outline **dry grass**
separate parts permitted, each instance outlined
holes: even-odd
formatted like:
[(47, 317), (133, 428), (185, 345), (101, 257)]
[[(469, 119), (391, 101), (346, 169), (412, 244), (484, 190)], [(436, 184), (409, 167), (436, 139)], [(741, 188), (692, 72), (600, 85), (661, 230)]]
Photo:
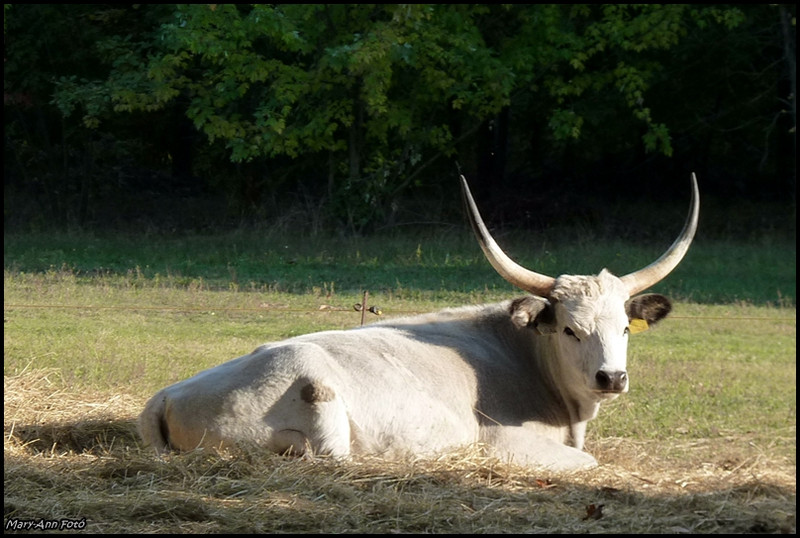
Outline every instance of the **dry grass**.
[[(593, 471), (574, 474), (537, 473), (493, 460), (468, 450), (433, 461), (388, 462), (366, 458), (347, 463), (318, 460), (293, 460), (261, 453), (213, 454), (199, 452), (158, 458), (138, 445), (133, 422), (144, 402), (130, 396), (104, 393), (77, 394), (66, 391), (57, 371), (41, 370), (4, 378), (4, 503), (6, 530), (10, 522), (76, 521), (90, 533), (245, 533), (722, 533), (796, 533), (796, 461), (742, 436), (645, 442), (618, 438), (596, 439), (588, 447), (603, 465)], [(797, 434), (793, 426), (780, 442), (793, 444)]]

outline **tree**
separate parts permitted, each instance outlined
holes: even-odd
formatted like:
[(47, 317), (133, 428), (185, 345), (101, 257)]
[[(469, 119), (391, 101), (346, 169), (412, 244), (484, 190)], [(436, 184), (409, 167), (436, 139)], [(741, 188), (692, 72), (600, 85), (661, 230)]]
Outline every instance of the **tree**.
[[(103, 46), (115, 60), (108, 79), (78, 83), (74, 78), (62, 80), (57, 97), (66, 114), (79, 101), (84, 107), (87, 126), (96, 125), (110, 102), (115, 112), (159, 109), (177, 100), (186, 102), (186, 114), (211, 143), (222, 141), (234, 162), (301, 156), (327, 163), (327, 194), (331, 205), (356, 230), (387, 215), (393, 200), (417, 178), (433, 157), (454, 154), (458, 137), (472, 134), (485, 119), (496, 115), (519, 94), (543, 97), (553, 140), (578, 139), (594, 98), (615, 89), (612, 99), (625, 103), (634, 119), (645, 124), (644, 144), (650, 151), (672, 152), (667, 126), (654, 120), (645, 99), (648, 81), (659, 66), (648, 59), (637, 62), (637, 54), (673, 47), (685, 32), (687, 6), (590, 6), (370, 5), (178, 5), (171, 19), (139, 43), (126, 36), (110, 37)], [(503, 32), (498, 31), (496, 20), (503, 21)]]
[[(163, 16), (161, 6), (153, 6), (140, 12), (128, 8), (103, 5), (37, 4), (5, 5), (4, 120), (4, 178), (5, 221), (35, 226), (64, 225), (85, 225), (98, 218), (98, 209), (106, 209), (103, 216), (106, 220), (124, 211), (122, 207), (105, 208), (104, 202), (120, 200), (116, 193), (129, 184), (139, 185), (164, 166), (163, 144), (156, 133), (170, 131), (170, 123), (161, 118), (108, 114), (101, 129), (91, 123), (92, 112), (107, 108), (105, 92), (94, 81), (104, 79), (113, 60), (102, 46), (110, 37), (122, 31), (141, 36)], [(74, 80), (83, 92), (69, 98), (89, 108), (85, 117), (63, 114), (53, 103), (57, 80)]]
[(129, 36), (109, 38), (103, 47), (114, 52), (114, 65), (107, 80), (81, 81), (74, 77), (62, 79), (56, 99), (67, 115), (80, 103), (87, 126), (97, 126), (112, 105), (113, 112), (157, 110), (175, 101), (186, 102), (186, 114), (211, 143), (222, 141), (234, 162), (309, 156), (327, 164), (327, 193), (334, 210), (346, 217), (350, 228), (359, 229), (386, 211), (388, 204), (419, 174), (427, 152), (452, 153), (451, 110), (463, 110), (477, 120), (507, 103), (512, 74), (482, 45), (479, 32), (469, 19), (483, 8), (464, 6), (283, 5), (279, 6), (191, 5), (177, 8), (173, 21), (162, 25), (155, 41), (134, 43)]
[[(705, 113), (709, 88), (703, 87), (701, 100), (684, 78), (695, 69), (702, 75), (718, 68), (721, 50), (701, 59), (696, 53), (726, 39), (740, 46), (742, 63), (754, 56), (747, 39), (757, 35), (756, 21), (769, 6), (615, 5), (310, 5), (306, 4), (216, 5), (55, 6), (23, 5), (12, 7), (7, 35), (6, 95), (17, 95), (33, 60), (39, 107), (52, 95), (70, 140), (105, 137), (112, 152), (125, 147), (137, 161), (173, 169), (171, 176), (195, 176), (194, 182), (260, 204), (260, 193), (304, 188), (331, 215), (355, 232), (390, 220), (403, 194), (438, 186), (437, 171), (452, 179), (454, 159), (468, 170), (482, 169), (485, 184), (500, 185), (508, 168), (517, 176), (548, 176), (550, 168), (576, 168), (570, 175), (587, 175), (600, 182), (596, 163), (621, 155), (670, 156), (677, 149), (685, 152), (690, 117)], [(51, 61), (40, 62), (42, 44), (29, 38), (25, 27), (39, 21)], [(21, 141), (24, 124), (6, 115), (7, 140)]]

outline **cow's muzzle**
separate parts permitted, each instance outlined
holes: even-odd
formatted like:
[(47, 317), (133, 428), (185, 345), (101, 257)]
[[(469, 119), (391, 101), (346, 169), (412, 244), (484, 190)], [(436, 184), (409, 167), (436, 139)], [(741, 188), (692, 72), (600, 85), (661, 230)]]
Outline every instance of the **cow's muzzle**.
[(598, 390), (602, 392), (619, 393), (625, 391), (627, 387), (628, 379), (627, 373), (624, 371), (618, 371), (610, 372), (601, 370), (597, 372), (595, 377), (597, 384)]

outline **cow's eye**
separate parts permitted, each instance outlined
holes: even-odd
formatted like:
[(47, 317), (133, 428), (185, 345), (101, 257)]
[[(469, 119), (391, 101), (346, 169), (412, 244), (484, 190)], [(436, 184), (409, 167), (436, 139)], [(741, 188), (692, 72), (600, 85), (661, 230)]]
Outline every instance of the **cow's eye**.
[(577, 340), (579, 341), (581, 340), (577, 337), (572, 329), (568, 327), (565, 327), (564, 332), (566, 335), (571, 336)]
[(628, 336), (630, 333), (630, 328), (628, 327), (627, 326), (624, 330), (623, 334), (624, 336)]

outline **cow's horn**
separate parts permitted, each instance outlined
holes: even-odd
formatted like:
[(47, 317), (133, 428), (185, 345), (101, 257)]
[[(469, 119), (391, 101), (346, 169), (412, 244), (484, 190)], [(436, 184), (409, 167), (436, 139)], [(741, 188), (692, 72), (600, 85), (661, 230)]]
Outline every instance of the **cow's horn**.
[(689, 213), (682, 231), (680, 235), (671, 246), (659, 259), (647, 266), (637, 271), (621, 277), (622, 282), (628, 287), (630, 297), (654, 285), (667, 276), (680, 262), (688, 250), (697, 228), (699, 213), (699, 191), (695, 174), (693, 172), (691, 177), (692, 193)]
[(506, 281), (523, 290), (539, 296), (548, 296), (554, 285), (555, 278), (537, 273), (524, 268), (509, 258), (500, 248), (490, 234), (480, 215), (465, 178), (462, 174), (461, 178), (463, 195), (465, 199), (472, 228), (486, 257), (493, 267)]

